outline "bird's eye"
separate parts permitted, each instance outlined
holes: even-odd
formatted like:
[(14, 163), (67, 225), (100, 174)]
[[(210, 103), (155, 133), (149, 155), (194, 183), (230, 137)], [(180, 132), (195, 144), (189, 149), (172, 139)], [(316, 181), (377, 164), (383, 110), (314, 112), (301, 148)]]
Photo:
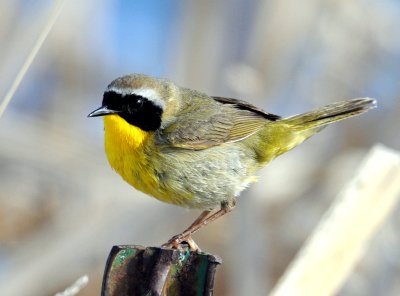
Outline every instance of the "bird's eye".
[(141, 109), (142, 106), (144, 101), (143, 98), (138, 97), (133, 99), (129, 105), (130, 105), (131, 109), (137, 110)]
[(144, 99), (142, 97), (134, 95), (130, 96), (132, 97), (126, 98), (128, 103), (125, 106), (125, 107), (129, 114), (130, 113), (134, 113), (140, 110), (142, 107), (144, 103)]

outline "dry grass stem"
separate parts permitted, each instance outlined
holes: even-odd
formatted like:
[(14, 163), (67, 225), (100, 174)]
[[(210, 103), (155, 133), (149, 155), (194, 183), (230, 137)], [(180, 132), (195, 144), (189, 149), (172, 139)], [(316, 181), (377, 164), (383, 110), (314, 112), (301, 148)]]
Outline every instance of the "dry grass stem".
[(400, 196), (400, 153), (377, 144), (370, 152), (361, 166), (357, 174), (337, 197), (332, 205), (276, 286), (271, 295), (331, 295), (336, 293), (349, 275), (363, 254), (369, 241), (387, 218), (395, 206)]
[(84, 275), (81, 277), (76, 281), (69, 287), (62, 292), (56, 294), (55, 296), (73, 296), (77, 294), (87, 285), (89, 281), (89, 277), (86, 275)]
[(59, 0), (53, 12), (50, 16), (47, 23), (43, 29), (32, 49), (14, 80), (10, 88), (6, 94), (3, 100), (0, 104), (0, 119), (11, 100), (19, 86), (22, 80), (26, 74), (32, 63), (37, 54), (48, 35), (54, 24), (61, 12), (65, 1), (63, 0)]

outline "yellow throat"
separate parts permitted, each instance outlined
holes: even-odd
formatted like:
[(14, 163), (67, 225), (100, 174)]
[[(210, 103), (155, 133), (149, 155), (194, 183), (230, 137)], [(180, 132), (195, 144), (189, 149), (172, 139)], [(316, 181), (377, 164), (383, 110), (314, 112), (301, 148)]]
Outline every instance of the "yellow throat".
[(154, 133), (144, 131), (139, 128), (129, 124), (123, 119), (117, 115), (104, 116), (105, 142), (105, 149), (108, 160), (112, 168), (120, 174), (124, 180), (139, 190), (156, 197), (156, 198), (163, 199), (156, 190), (158, 186), (157, 181), (153, 173), (153, 169), (149, 164), (147, 155), (145, 150), (153, 146), (154, 137)]

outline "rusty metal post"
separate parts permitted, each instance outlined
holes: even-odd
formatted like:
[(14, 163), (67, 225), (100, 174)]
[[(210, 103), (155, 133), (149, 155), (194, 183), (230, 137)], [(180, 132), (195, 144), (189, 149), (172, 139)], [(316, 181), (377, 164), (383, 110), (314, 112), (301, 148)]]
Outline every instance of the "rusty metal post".
[(157, 296), (172, 295), (176, 296), (185, 295), (212, 295), (216, 268), (222, 262), (219, 257), (209, 254), (201, 252), (190, 252), (188, 249), (178, 250), (154, 247), (147, 247), (131, 245), (125, 246), (114, 246), (111, 251), (108, 258), (103, 278), (102, 291), (102, 296), (146, 295)]

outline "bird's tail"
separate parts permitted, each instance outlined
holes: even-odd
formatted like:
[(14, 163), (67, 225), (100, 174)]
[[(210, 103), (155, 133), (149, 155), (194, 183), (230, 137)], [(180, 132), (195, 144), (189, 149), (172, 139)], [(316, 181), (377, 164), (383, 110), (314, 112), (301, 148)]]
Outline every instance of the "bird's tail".
[(263, 157), (261, 162), (268, 162), (273, 158), (295, 147), (322, 129), (329, 124), (364, 113), (373, 108), (376, 107), (376, 101), (369, 98), (360, 98), (334, 103), (315, 110), (275, 121), (265, 130), (265, 138), (268, 139), (269, 146), (261, 154)]
[(305, 113), (282, 119), (282, 122), (286, 123), (295, 130), (301, 131), (312, 130), (318, 131), (322, 128), (331, 123), (362, 114), (375, 107), (376, 107), (376, 100), (369, 98), (359, 98), (345, 101), (333, 103), (318, 109)]

